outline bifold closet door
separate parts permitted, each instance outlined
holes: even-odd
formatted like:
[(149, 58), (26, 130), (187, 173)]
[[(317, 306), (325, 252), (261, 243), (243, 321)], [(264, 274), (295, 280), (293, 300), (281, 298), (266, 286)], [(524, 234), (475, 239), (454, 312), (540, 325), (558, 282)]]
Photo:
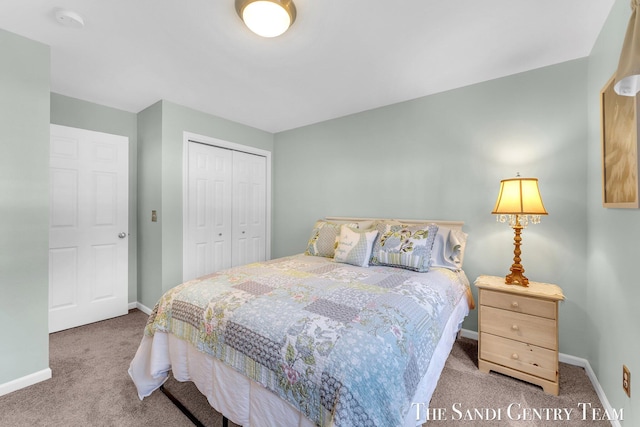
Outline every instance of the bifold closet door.
[(266, 260), (266, 157), (189, 141), (188, 154), (185, 225), (186, 241), (183, 279), (188, 280), (206, 275), (233, 266)]
[(232, 266), (241, 265), (265, 260), (266, 238), (266, 157), (233, 151), (233, 207), (232, 212), (233, 218), (232, 223), (233, 227), (232, 242)]
[(187, 222), (185, 231), (187, 235), (185, 272), (184, 276), (186, 280), (205, 275), (223, 269), (231, 267), (232, 223), (232, 207), (233, 151), (198, 143), (190, 142), (188, 149)]

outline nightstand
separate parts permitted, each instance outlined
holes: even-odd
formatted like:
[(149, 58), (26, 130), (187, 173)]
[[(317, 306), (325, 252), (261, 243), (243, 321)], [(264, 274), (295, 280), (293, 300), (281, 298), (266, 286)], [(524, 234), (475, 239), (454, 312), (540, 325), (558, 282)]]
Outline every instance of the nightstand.
[(558, 285), (534, 282), (530, 282), (528, 287), (504, 284), (504, 277), (487, 276), (483, 275), (477, 278), (474, 284), (479, 290), (478, 364), (480, 371), (487, 373), (492, 370), (541, 386), (547, 394), (559, 395), (558, 349), (558, 302), (564, 299), (563, 291)]

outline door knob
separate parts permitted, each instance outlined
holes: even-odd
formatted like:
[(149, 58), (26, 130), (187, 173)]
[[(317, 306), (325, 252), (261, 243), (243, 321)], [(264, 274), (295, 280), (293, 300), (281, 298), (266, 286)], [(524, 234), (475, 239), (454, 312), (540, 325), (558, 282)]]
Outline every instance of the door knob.
[(118, 234), (118, 237), (121, 239), (123, 239), (128, 235), (124, 232), (122, 232)]

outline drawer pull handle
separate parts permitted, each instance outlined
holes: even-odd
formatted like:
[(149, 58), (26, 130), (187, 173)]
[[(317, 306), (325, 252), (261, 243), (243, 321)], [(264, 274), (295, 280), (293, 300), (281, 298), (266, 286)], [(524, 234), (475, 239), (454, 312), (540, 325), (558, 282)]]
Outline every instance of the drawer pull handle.
[(517, 324), (513, 324), (511, 328), (513, 331), (517, 331), (519, 330), (519, 326)]
[(511, 357), (513, 358), (511, 359), (517, 360), (519, 359), (519, 355), (517, 353), (513, 353)]
[(516, 301), (515, 301), (511, 303), (512, 308), (518, 308), (519, 306), (518, 302)]

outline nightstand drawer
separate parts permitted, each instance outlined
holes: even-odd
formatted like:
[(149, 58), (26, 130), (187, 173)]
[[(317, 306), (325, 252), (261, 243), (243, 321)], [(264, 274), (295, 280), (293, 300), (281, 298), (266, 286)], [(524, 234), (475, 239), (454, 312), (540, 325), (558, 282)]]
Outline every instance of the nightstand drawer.
[(531, 315), (554, 319), (556, 318), (556, 303), (551, 301), (522, 296), (509, 293), (487, 290), (482, 288), (480, 296), (480, 304)]
[(557, 356), (555, 351), (492, 335), (482, 332), (481, 339), (482, 344), (480, 358), (495, 363), (552, 381), (557, 381)]
[(554, 350), (557, 350), (557, 325), (555, 320), (523, 314), (481, 305), (480, 308), (480, 331), (488, 333)]

